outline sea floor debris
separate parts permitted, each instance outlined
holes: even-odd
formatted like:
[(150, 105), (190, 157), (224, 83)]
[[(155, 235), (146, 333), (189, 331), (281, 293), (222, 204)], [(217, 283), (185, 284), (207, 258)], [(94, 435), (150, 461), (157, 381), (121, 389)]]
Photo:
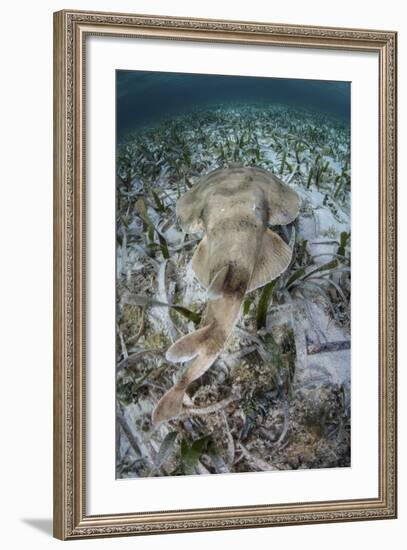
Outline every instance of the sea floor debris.
[[(344, 123), (320, 114), (283, 106), (224, 104), (176, 116), (137, 130), (117, 145), (117, 417), (116, 474), (118, 478), (337, 467), (350, 466), (350, 129)], [(206, 302), (206, 295), (191, 269), (190, 261), (200, 238), (184, 234), (176, 224), (175, 205), (178, 198), (203, 175), (216, 168), (237, 164), (266, 168), (291, 185), (301, 197), (301, 212), (295, 224), (278, 230), (283, 240), (294, 242), (294, 255), (290, 267), (279, 279), (247, 295), (240, 320), (225, 349), (210, 370), (191, 384), (184, 402), (185, 414), (154, 429), (151, 422), (151, 411), (165, 391), (172, 386), (183, 369), (165, 360), (165, 350), (180, 337), (196, 329)]]

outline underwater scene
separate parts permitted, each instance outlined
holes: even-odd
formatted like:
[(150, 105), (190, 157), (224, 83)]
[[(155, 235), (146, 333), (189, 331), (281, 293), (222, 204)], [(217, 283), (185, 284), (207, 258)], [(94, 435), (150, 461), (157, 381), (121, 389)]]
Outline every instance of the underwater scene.
[(344, 467), (351, 466), (350, 412), (351, 370), (350, 353), (351, 232), (350, 83), (345, 82), (135, 71), (116, 71), (116, 479)]

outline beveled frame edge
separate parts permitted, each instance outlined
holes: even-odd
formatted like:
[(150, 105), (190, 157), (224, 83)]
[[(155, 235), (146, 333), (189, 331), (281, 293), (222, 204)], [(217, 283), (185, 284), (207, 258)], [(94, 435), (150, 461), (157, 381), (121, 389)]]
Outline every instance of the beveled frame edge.
[[(350, 29), (128, 14), (118, 14), (64, 10), (54, 14), (54, 536), (60, 539), (194, 531), (393, 518), (397, 517), (396, 380), (396, 315), (396, 138), (396, 55), (397, 33), (390, 31)], [(95, 516), (86, 516), (85, 471), (85, 389), (84, 366), (85, 293), (84, 282), (85, 251), (84, 216), (85, 212), (83, 114), (83, 48), (87, 34), (102, 34), (169, 39), (243, 43), (374, 51), (379, 55), (379, 374), (379, 498), (369, 499), (251, 506)]]

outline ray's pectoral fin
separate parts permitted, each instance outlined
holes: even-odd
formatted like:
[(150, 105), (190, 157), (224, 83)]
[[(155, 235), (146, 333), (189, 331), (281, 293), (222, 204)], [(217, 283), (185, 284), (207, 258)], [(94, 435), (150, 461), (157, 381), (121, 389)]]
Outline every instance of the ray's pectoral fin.
[(248, 291), (252, 291), (263, 286), (272, 280), (276, 278), (287, 269), (292, 257), (292, 249), (276, 233), (271, 230), (267, 229), (263, 235), (262, 246), (253, 272)]
[(196, 184), (180, 197), (176, 205), (176, 214), (180, 225), (185, 232), (190, 233), (195, 233), (201, 231), (203, 227), (201, 216), (204, 204), (204, 195), (202, 192), (202, 187), (200, 184)]
[(286, 225), (292, 222), (298, 216), (300, 205), (299, 195), (289, 186), (283, 182), (275, 175), (262, 170), (258, 170), (261, 174), (262, 178), (257, 183), (264, 193), (269, 206), (269, 219), (268, 221), (270, 225)]

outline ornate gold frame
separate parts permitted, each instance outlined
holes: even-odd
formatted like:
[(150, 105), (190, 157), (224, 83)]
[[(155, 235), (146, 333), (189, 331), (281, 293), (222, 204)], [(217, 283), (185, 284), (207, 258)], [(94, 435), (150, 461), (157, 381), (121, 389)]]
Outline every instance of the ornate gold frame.
[[(387, 31), (313, 27), (244, 22), (71, 11), (61, 11), (54, 14), (54, 340), (54, 535), (61, 539), (257, 527), (325, 522), (396, 518), (396, 38), (396, 33)], [(369, 51), (378, 53), (379, 66), (379, 280), (379, 493), (377, 498), (368, 499), (252, 506), (96, 516), (86, 515), (85, 470), (85, 285), (85, 140), (83, 87), (85, 70), (84, 55), (86, 35), (107, 34), (117, 36), (238, 43)]]

